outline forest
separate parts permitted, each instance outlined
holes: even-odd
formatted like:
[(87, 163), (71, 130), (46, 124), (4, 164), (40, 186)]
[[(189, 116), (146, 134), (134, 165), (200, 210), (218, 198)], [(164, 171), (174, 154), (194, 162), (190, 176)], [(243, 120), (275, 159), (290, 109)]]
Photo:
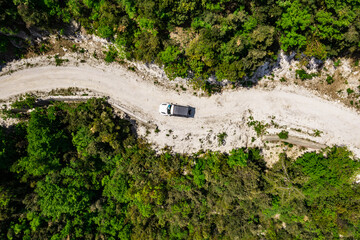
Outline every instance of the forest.
[[(6, 114), (21, 120), (16, 125), (0, 128), (0, 239), (237, 239), (360, 239), (360, 185), (355, 182), (355, 176), (360, 173), (360, 162), (344, 147), (333, 146), (318, 153), (309, 151), (296, 159), (290, 159), (283, 151), (278, 162), (272, 168), (268, 168), (262, 156), (262, 150), (257, 148), (237, 148), (227, 153), (205, 150), (191, 155), (174, 153), (168, 148), (156, 153), (145, 140), (134, 136), (130, 122), (115, 115), (111, 106), (103, 99), (94, 98), (82, 103), (72, 104), (56, 102), (48, 106), (38, 107), (26, 114)], [(15, 103), (13, 107), (33, 107), (31, 101)]]
[(314, 57), (321, 59), (343, 56), (352, 56), (358, 58), (360, 46), (360, 0), (272, 0), (266, 1), (254, 0), (250, 1), (236, 0), (91, 0), (0, 0), (0, 55), (4, 64), (6, 52), (14, 52), (20, 57), (32, 43), (18, 38), (21, 32), (34, 32), (35, 30), (62, 35), (67, 25), (73, 20), (81, 24), (89, 34), (95, 34), (112, 42), (116, 47), (114, 55), (144, 62), (154, 62), (164, 66), (165, 71), (170, 79), (177, 77), (188, 77), (197, 82), (214, 75), (218, 81), (226, 79), (234, 82), (242, 80), (246, 76), (251, 76), (257, 68), (266, 62), (274, 62), (280, 50), (287, 52), (294, 51), (305, 57)]

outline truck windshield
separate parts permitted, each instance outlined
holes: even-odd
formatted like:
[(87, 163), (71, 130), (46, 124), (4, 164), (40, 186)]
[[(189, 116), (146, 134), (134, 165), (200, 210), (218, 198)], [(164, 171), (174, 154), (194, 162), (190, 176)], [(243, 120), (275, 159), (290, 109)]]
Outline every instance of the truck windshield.
[(171, 105), (169, 104), (167, 108), (167, 114), (170, 114)]

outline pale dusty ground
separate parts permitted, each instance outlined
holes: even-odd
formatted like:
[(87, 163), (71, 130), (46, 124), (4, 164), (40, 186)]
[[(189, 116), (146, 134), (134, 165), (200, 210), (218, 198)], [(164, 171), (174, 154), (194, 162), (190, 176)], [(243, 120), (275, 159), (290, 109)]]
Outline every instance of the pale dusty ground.
[[(301, 137), (326, 145), (345, 145), (360, 157), (360, 116), (355, 110), (348, 108), (341, 103), (326, 100), (305, 89), (298, 86), (276, 86), (271, 90), (256, 89), (226, 90), (220, 95), (214, 95), (210, 97), (198, 97), (188, 90), (176, 92), (172, 87), (176, 83), (170, 83), (165, 87), (166, 81), (160, 77), (154, 79), (149, 72), (140, 74), (129, 70), (124, 66), (115, 63), (107, 65), (86, 56), (86, 63), (80, 63), (79, 55), (68, 54), (64, 57), (70, 60), (65, 66), (55, 67), (48, 64), (54, 64), (54, 58), (41, 57), (14, 62), (0, 72), (0, 99), (6, 99), (14, 95), (37, 90), (48, 91), (55, 88), (65, 88), (70, 87), (87, 88), (110, 97), (114, 101), (129, 110), (138, 117), (158, 126), (160, 132), (156, 134), (154, 130), (139, 126), (138, 130), (139, 136), (144, 136), (157, 147), (171, 146), (175, 152), (186, 153), (194, 152), (203, 149), (226, 151), (239, 147), (264, 147), (264, 144), (251, 127), (247, 125), (249, 116), (253, 116), (254, 120), (269, 124), (267, 132), (271, 134), (277, 133), (283, 130), (289, 131), (289, 135)], [(182, 118), (161, 116), (158, 112), (158, 105), (164, 102), (169, 102), (192, 106), (196, 109), (195, 118)], [(225, 144), (219, 146), (217, 135), (226, 132)], [(322, 132), (320, 137), (313, 136), (314, 129)], [(158, 80), (160, 84), (153, 83)]]

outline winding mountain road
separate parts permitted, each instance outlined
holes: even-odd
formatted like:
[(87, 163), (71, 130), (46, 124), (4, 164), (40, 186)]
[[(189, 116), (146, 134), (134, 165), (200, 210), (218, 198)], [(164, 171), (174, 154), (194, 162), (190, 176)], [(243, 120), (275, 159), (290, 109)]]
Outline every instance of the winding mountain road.
[[(210, 97), (199, 97), (187, 92), (179, 93), (172, 89), (166, 89), (142, 78), (135, 73), (122, 67), (108, 67), (104, 66), (94, 67), (85, 65), (77, 67), (71, 66), (57, 67), (53, 66), (41, 67), (36, 67), (18, 71), (9, 75), (0, 76), (0, 99), (6, 99), (14, 95), (37, 90), (46, 91), (57, 88), (66, 88), (70, 87), (87, 88), (103, 94), (130, 110), (134, 114), (157, 125), (161, 131), (159, 134), (151, 133), (148, 139), (160, 146), (171, 145), (175, 151), (186, 152), (196, 151), (202, 148), (209, 148), (221, 150), (229, 150), (235, 147), (242, 147), (251, 144), (250, 137), (255, 135), (249, 133), (249, 128), (246, 123), (250, 114), (255, 120), (270, 122), (270, 118), (294, 134), (304, 138), (308, 138), (319, 143), (329, 145), (347, 145), (358, 157), (360, 153), (360, 115), (354, 110), (347, 108), (339, 103), (322, 99), (303, 89), (280, 87), (270, 91), (257, 89), (229, 90), (224, 92), (220, 95), (214, 95)], [(169, 102), (193, 106), (196, 110), (194, 118), (181, 118), (161, 116), (158, 112), (158, 105), (163, 102)], [(222, 132), (227, 132), (226, 144), (219, 147), (215, 136)], [(312, 137), (308, 134), (316, 129), (323, 132), (320, 137)], [(281, 130), (274, 128), (270, 132), (276, 133)]]

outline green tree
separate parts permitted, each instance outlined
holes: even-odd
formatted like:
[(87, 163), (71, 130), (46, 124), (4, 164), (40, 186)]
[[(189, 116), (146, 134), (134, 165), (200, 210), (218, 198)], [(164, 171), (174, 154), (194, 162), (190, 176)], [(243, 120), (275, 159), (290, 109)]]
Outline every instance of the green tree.
[(243, 149), (234, 149), (231, 151), (230, 152), (227, 162), (230, 167), (234, 167), (236, 166), (243, 167), (247, 165), (248, 155), (249, 154), (245, 153)]
[(46, 111), (41, 109), (37, 109), (31, 113), (31, 114), (27, 129), (27, 134), (28, 146), (27, 148), (28, 156), (21, 158), (15, 166), (16, 171), (24, 171), (24, 178), (31, 176), (41, 176), (60, 168), (61, 166), (61, 160), (62, 154), (69, 150), (70, 146), (68, 143), (68, 137), (61, 128), (61, 122), (57, 119), (56, 114), (57, 109), (55, 107), (51, 107)]
[(283, 32), (280, 38), (281, 48), (285, 51), (292, 49), (301, 49), (306, 46), (307, 40), (306, 32), (315, 30), (311, 26), (312, 21), (312, 17), (307, 8), (300, 1), (296, 0), (291, 2), (288, 1), (284, 2), (279, 2), (281, 7), (285, 9), (281, 17), (277, 23), (277, 27)]
[(45, 181), (39, 181), (35, 190), (39, 197), (38, 201), (43, 215), (56, 219), (60, 217), (62, 213), (63, 214), (68, 214), (73, 216), (79, 214), (80, 211), (84, 211), (89, 204), (91, 197), (89, 192), (77, 188), (70, 185), (66, 186), (57, 184), (53, 182), (50, 176), (46, 176)]

